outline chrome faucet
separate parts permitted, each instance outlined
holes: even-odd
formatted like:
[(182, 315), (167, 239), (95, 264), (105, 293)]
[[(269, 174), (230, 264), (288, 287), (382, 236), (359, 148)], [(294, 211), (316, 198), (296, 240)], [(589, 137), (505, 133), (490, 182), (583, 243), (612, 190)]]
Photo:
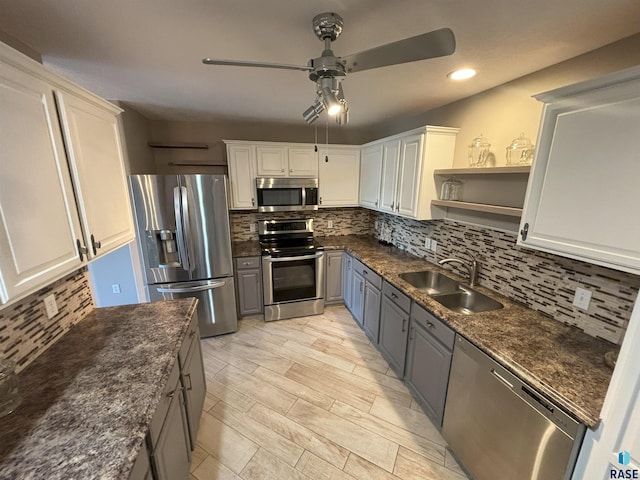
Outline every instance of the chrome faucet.
[(474, 287), (477, 282), (477, 277), (479, 269), (479, 264), (473, 256), (469, 255), (471, 259), (471, 267), (465, 262), (459, 259), (455, 258), (450, 258), (444, 259), (439, 261), (438, 264), (443, 265), (449, 263), (455, 263), (465, 267), (468, 272), (469, 278), (469, 286)]

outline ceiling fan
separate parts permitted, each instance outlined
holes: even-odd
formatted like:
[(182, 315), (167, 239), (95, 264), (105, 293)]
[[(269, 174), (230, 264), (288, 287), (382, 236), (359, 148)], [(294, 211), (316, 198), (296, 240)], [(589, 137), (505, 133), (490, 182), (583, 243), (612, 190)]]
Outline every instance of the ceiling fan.
[(210, 65), (224, 65), (298, 70), (309, 72), (309, 78), (316, 83), (316, 98), (313, 104), (303, 112), (303, 117), (307, 123), (312, 124), (325, 109), (329, 115), (336, 117), (336, 122), (340, 125), (348, 123), (348, 106), (342, 88), (342, 80), (347, 74), (392, 65), (445, 56), (454, 53), (456, 45), (454, 33), (448, 28), (443, 28), (343, 57), (336, 57), (331, 49), (331, 42), (335, 41), (342, 32), (343, 20), (341, 16), (335, 13), (327, 12), (315, 16), (312, 23), (315, 34), (324, 44), (324, 50), (318, 58), (311, 59), (306, 66), (263, 62), (203, 58), (202, 63)]

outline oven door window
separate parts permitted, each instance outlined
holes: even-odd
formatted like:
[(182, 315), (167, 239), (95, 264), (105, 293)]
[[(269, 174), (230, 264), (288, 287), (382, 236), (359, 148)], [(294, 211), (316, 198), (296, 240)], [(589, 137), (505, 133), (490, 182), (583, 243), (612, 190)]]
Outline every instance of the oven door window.
[(272, 263), (273, 299), (274, 303), (284, 302), (308, 299), (316, 297), (316, 262), (314, 258), (309, 260), (294, 260), (283, 262), (276, 262)]
[(258, 189), (257, 193), (258, 197), (258, 206), (302, 206), (302, 189), (298, 188), (273, 188), (271, 189)]

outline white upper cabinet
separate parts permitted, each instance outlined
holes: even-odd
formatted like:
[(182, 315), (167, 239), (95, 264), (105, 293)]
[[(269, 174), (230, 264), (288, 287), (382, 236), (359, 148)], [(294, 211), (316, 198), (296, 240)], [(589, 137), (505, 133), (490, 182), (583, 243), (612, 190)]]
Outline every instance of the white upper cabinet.
[(330, 145), (327, 153), (325, 147), (321, 147), (319, 166), (319, 207), (351, 207), (359, 205), (360, 148), (361, 147), (337, 146)]
[(90, 259), (108, 253), (133, 240), (134, 235), (126, 176), (119, 135), (116, 110), (109, 110), (67, 92), (56, 91), (56, 98), (60, 114), (65, 143), (83, 227), (87, 240), (88, 255)]
[(361, 153), (360, 180), (360, 199), (359, 204), (364, 207), (372, 209), (377, 209), (380, 202), (381, 174), (383, 155), (383, 149), (381, 143), (375, 143), (362, 148)]
[(2, 64), (0, 71), (0, 145), (2, 156), (0, 163), (0, 304), (29, 293), (80, 267), (82, 263), (78, 251), (77, 240), (84, 244), (56, 112), (52, 89), (48, 84), (6, 64)]
[[(0, 165), (0, 303), (12, 302), (83, 266), (88, 256), (94, 256), (90, 238), (94, 236), (97, 254), (105, 253), (133, 239), (132, 222), (116, 119), (119, 109), (50, 72), (40, 65), (0, 42), (0, 150), (2, 154)], [(58, 110), (54, 98), (54, 91), (57, 95)]]
[(258, 177), (318, 177), (318, 157), (313, 145), (262, 144), (256, 144), (257, 174)]
[(256, 159), (254, 146), (242, 143), (237, 144), (226, 140), (227, 156), (230, 190), (230, 196), (229, 209), (256, 209)]
[(435, 169), (452, 167), (456, 136), (459, 129), (453, 128), (428, 126), (371, 143), (363, 147), (363, 162), (361, 178), (361, 189), (360, 206), (419, 220), (438, 218), (431, 213), (431, 201), (437, 199), (436, 185), (433, 174)]
[(640, 161), (637, 138), (640, 131), (640, 66), (536, 96), (545, 103), (537, 145), (536, 157), (530, 175), (518, 240), (520, 245), (638, 274), (640, 270), (640, 216), (637, 212), (640, 201)]

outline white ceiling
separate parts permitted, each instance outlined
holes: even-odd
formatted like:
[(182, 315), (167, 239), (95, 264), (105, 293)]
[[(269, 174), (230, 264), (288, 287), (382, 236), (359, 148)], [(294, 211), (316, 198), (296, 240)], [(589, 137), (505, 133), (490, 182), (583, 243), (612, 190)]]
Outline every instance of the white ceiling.
[[(393, 118), (420, 113), (489, 88), (639, 32), (640, 0), (369, 0), (0, 0), (0, 29), (42, 53), (44, 63), (105, 98), (126, 101), (151, 119), (184, 120), (258, 120), (302, 124), (301, 113), (314, 101), (315, 87), (305, 72), (202, 65), (201, 58), (210, 57), (306, 65), (307, 61), (320, 55), (323, 45), (312, 32), (311, 19), (320, 12), (334, 11), (344, 17), (344, 31), (332, 47), (339, 57), (443, 27), (450, 27), (456, 34), (457, 50), (453, 56), (349, 74), (342, 85), (350, 105), (351, 127), (362, 127)], [(444, 75), (463, 65), (474, 67), (480, 72), (476, 78), (463, 83), (451, 82)]]

